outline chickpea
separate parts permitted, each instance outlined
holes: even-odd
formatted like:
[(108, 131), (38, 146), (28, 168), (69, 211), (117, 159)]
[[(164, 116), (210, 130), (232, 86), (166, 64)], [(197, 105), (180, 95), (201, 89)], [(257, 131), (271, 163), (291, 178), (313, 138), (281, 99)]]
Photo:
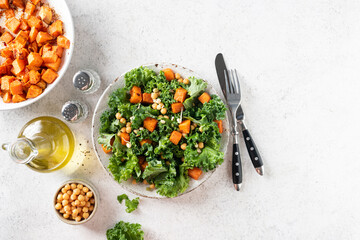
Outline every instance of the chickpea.
[(77, 207), (78, 214), (79, 213), (83, 212), (82, 211), (82, 208), (81, 207)]
[(126, 127), (126, 133), (131, 133), (132, 129), (131, 127)]
[(77, 195), (76, 194), (72, 194), (70, 197), (71, 201), (72, 199), (73, 201), (77, 199)]
[(62, 201), (63, 199), (63, 195), (59, 193), (57, 196), (57, 200), (58, 200)]
[(184, 85), (185, 83), (186, 85), (190, 83), (189, 79), (185, 78), (183, 81)]
[(160, 120), (160, 123), (165, 124), (165, 120)]
[(127, 132), (126, 131), (126, 127), (122, 127), (120, 131), (123, 133)]
[(67, 184), (63, 187), (67, 190), (70, 190), (71, 187), (70, 184)]
[(81, 216), (77, 216), (75, 219), (76, 222), (80, 222), (81, 220)]
[(156, 88), (154, 88), (153, 91), (155, 93), (159, 92), (160, 91)]
[(200, 126), (199, 130), (202, 134), (203, 131), (202, 126)]
[(176, 79), (180, 79), (181, 77), (182, 76), (178, 73), (175, 73), (175, 77)]
[(84, 195), (85, 197), (85, 192), (82, 190), (81, 189), (80, 195)]
[(183, 79), (181, 78), (179, 78), (178, 81), (179, 83), (183, 83)]
[(68, 191), (64, 188), (62, 188), (61, 191), (62, 193), (66, 193)]
[(170, 119), (169, 118), (169, 116), (165, 115), (164, 114), (164, 118)]
[(95, 204), (95, 199), (93, 198), (91, 198), (90, 201), (91, 204)]
[(80, 204), (81, 207), (83, 207), (87, 204), (86, 203), (85, 201), (81, 201)]
[(194, 130), (196, 127), (193, 125), (191, 125), (191, 130)]
[(84, 213), (88, 212), (88, 208), (87, 207), (83, 207), (82, 210)]
[(126, 127), (131, 127), (131, 122), (127, 122), (126, 125)]
[(73, 209), (72, 214), (76, 216), (80, 213), (79, 212), (78, 209)]
[(195, 122), (193, 125), (196, 129), (197, 125)]
[(188, 144), (184, 143), (182, 144), (181, 145), (181, 149), (184, 150), (186, 149), (187, 145)]
[(198, 146), (200, 149), (204, 148), (204, 143), (203, 142), (199, 142), (198, 145)]
[(77, 208), (75, 206), (71, 206), (71, 211), (72, 211)]
[(86, 202), (85, 207), (89, 208), (91, 205), (91, 203), (90, 202)]
[(127, 148), (131, 148), (131, 143), (129, 142), (127, 142), (126, 145)]
[(197, 151), (199, 153), (201, 153), (201, 149), (198, 148)]
[(134, 132), (136, 134), (137, 134), (139, 130), (135, 129)]
[(75, 201), (73, 201), (72, 203), (71, 201), (71, 206), (74, 207), (76, 207)]
[(63, 200), (62, 203), (63, 206), (69, 205), (67, 204), (69, 203), (68, 200)]
[(151, 188), (149, 189), (155, 189), (155, 184), (153, 183), (152, 184), (151, 183), (149, 187)]
[(63, 195), (63, 199), (68, 200), (69, 199), (69, 195), (66, 193), (64, 194)]
[(120, 120), (120, 123), (125, 124), (126, 123), (126, 119), (122, 117)]
[(77, 187), (78, 189), (82, 190), (83, 186), (82, 184), (78, 184)]
[(75, 195), (79, 195), (80, 193), (80, 189), (76, 188), (76, 190), (75, 188), (73, 192)]
[(78, 186), (74, 183), (71, 184), (71, 189), (73, 190)]
[(158, 93), (151, 93), (151, 98), (153, 99), (157, 99), (159, 95)]
[[(85, 201), (87, 202), (91, 199), (89, 197), (85, 196)], [(85, 195), (86, 195), (86, 194), (85, 193)]]
[(158, 106), (156, 103), (153, 103), (152, 106), (152, 108), (156, 110)]
[(195, 148), (198, 148), (198, 143), (196, 143), (195, 146)]
[(58, 202), (55, 206), (55, 209), (60, 210), (62, 207), (63, 206), (59, 203)]
[(86, 193), (90, 190), (86, 187), (83, 187), (83, 191)]
[(70, 215), (66, 213), (64, 213), (63, 216), (65, 219), (68, 219)]
[(94, 207), (92, 204), (89, 208), (89, 211), (93, 211)]
[(87, 219), (89, 217), (89, 213), (88, 212), (84, 212), (82, 215), (84, 219)]
[(62, 207), (59, 212), (63, 214), (64, 212), (65, 214), (65, 211)]
[(159, 105), (162, 107), (160, 108), (164, 108), (164, 103), (159, 103)]
[(70, 191), (69, 189), (66, 193), (70, 196), (72, 193), (71, 189)]
[(145, 129), (142, 127), (139, 128), (140, 132), (141, 131)]
[(160, 109), (162, 108), (160, 104), (158, 105), (157, 105), (156, 109), (158, 110), (162, 110)]
[(78, 198), (79, 201), (81, 202), (85, 200), (85, 197), (83, 195), (79, 195)]
[(64, 210), (67, 212), (71, 210), (71, 207), (69, 205), (65, 205), (67, 206), (64, 206)]
[(162, 113), (160, 114), (166, 114), (167, 113), (167, 109), (166, 108), (162, 108), (160, 112)]
[(75, 200), (75, 202), (74, 200), (75, 206), (79, 206), (80, 205), (80, 201), (79, 200)]

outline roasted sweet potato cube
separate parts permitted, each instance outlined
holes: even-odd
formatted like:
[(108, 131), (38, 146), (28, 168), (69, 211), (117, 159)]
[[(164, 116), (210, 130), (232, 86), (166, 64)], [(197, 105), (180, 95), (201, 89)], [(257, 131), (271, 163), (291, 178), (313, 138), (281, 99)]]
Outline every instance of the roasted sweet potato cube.
[(31, 85), (29, 89), (28, 90), (26, 97), (27, 98), (34, 98), (38, 96), (42, 93), (43, 89), (36, 85)]
[(0, 8), (3, 9), (9, 9), (10, 8), (9, 1), (7, 0), (0, 0)]
[(143, 93), (142, 96), (142, 103), (152, 104), (153, 103), (153, 99), (151, 98), (151, 94), (149, 93)]
[(26, 31), (30, 29), (30, 28), (25, 19), (21, 19), (20, 29)]
[(158, 120), (155, 119), (150, 117), (148, 117), (144, 120), (143, 125), (143, 127), (150, 131), (151, 132), (153, 132), (155, 129), (157, 125)]
[(180, 87), (181, 88), (176, 89), (176, 91), (174, 97), (175, 100), (182, 103), (185, 101), (187, 93), (187, 89), (186, 91), (185, 89)]
[(13, 56), (13, 52), (11, 48), (9, 47), (2, 49), (1, 52), (1, 56), (5, 58), (12, 58)]
[(4, 104), (5, 103), (10, 103), (12, 100), (12, 96), (10, 92), (6, 92), (3, 97)]
[(140, 141), (140, 145), (142, 146), (146, 143), (151, 144), (152, 142), (152, 140), (148, 139), (144, 139)]
[(61, 58), (58, 58), (55, 63), (45, 63), (44, 66), (53, 70), (56, 72), (59, 70), (61, 63)]
[(2, 64), (2, 66), (12, 66), (13, 59), (11, 58), (7, 58)]
[(18, 76), (18, 77), (22, 83), (27, 83), (29, 80), (29, 72), (27, 68), (25, 68), (25, 70), (21, 72)]
[(35, 27), (32, 27), (29, 34), (29, 40), (31, 43), (35, 41), (37, 36), (39, 32)]
[(171, 104), (172, 111), (173, 113), (177, 113), (181, 112), (181, 111), (183, 108), (183, 104), (181, 103), (175, 103)]
[(172, 70), (173, 69), (167, 68), (162, 70), (164, 72), (165, 78), (169, 81), (173, 80), (174, 78), (175, 80), (175, 76)]
[(19, 8), (23, 8), (21, 9), (25, 8), (25, 4), (24, 4), (23, 0), (13, 0), (12, 3), (14, 5)]
[(67, 49), (71, 48), (70, 47), (70, 42), (66, 37), (62, 36), (58, 36), (57, 39), (57, 45)]
[(1, 39), (1, 40), (8, 44), (10, 42), (15, 38), (8, 32), (6, 31), (2, 34)]
[(50, 23), (52, 20), (52, 12), (51, 8), (50, 8), (46, 6), (41, 6), (39, 14), (40, 17), (45, 23), (50, 24)]
[(18, 95), (23, 93), (23, 90), (21, 82), (19, 80), (15, 80), (11, 82), (10, 85), (10, 91), (12, 95)]
[(64, 48), (59, 46), (54, 46), (53, 45), (52, 50), (55, 51), (59, 58), (61, 58), (63, 53)]
[(223, 124), (222, 120), (214, 120), (214, 122), (216, 122), (218, 126), (219, 130), (219, 133), (223, 133)]
[(123, 131), (120, 135), (122, 145), (126, 145), (126, 142), (127, 144), (130, 140), (130, 135), (128, 133), (124, 132)]
[(40, 73), (38, 71), (32, 70), (29, 73), (29, 82), (32, 84), (38, 84), (36, 83), (40, 82), (41, 78), (40, 80), (41, 76)]
[(41, 77), (41, 79), (50, 84), (51, 83), (58, 77), (58, 75), (55, 71), (51, 69), (47, 69)]
[(35, 40), (34, 42), (30, 43), (28, 47), (28, 50), (31, 52), (38, 52), (38, 46)]
[(53, 22), (49, 27), (49, 32), (53, 37), (57, 37), (63, 34), (63, 22), (61, 20), (57, 20)]
[(7, 9), (6, 11), (5, 9), (5, 13), (4, 11), (6, 19), (13, 18), (11, 17), (15, 17), (15, 14), (13, 9)]
[(131, 95), (130, 99), (130, 103), (135, 103), (133, 104), (140, 103), (142, 101), (142, 97), (141, 88), (136, 86), (135, 86), (134, 85), (130, 91), (130, 95)]
[(5, 25), (11, 32), (16, 33), (17, 33), (20, 27), (20, 21), (16, 18), (14, 17), (7, 20)]
[(29, 37), (29, 33), (30, 32), (21, 30), (16, 37), (13, 42), (13, 45), (14, 47), (19, 49), (24, 47), (26, 44)]
[(176, 145), (178, 144), (182, 137), (182, 134), (181, 133), (177, 131), (173, 131), (170, 136), (169, 140)]
[(56, 53), (57, 52), (51, 51), (46, 51), (42, 56), (44, 63), (55, 63), (59, 57), (58, 56)]
[(31, 66), (36, 67), (40, 67), (42, 65), (43, 61), (43, 60), (40, 54), (35, 52), (31, 52), (28, 56), (28, 65)]
[(199, 101), (204, 104), (205, 103), (209, 102), (211, 98), (209, 94), (205, 92), (203, 94), (198, 97)]
[(202, 170), (199, 168), (195, 167), (191, 169), (188, 169), (188, 175), (192, 178), (196, 180), (198, 180), (202, 173)]
[(26, 100), (26, 98), (25, 94), (22, 94), (18, 95), (13, 95), (12, 100), (13, 103), (18, 103)]
[(39, 81), (36, 85), (41, 88), (44, 89), (46, 88), (47, 84), (45, 81), (41, 80), (40, 79), (40, 83)]
[(8, 74), (8, 70), (7, 66), (5, 66), (1, 65), (0, 68), (0, 75), (4, 75)]
[(1, 79), (1, 90), (4, 91), (10, 91), (10, 86), (11, 82), (13, 82), (16, 78), (12, 76), (3, 76)]
[(30, 27), (34, 27), (38, 29), (38, 30), (42, 28), (42, 23), (41, 19), (38, 19), (40, 18), (34, 16), (30, 16), (27, 20), (27, 22)]
[(53, 40), (53, 37), (49, 34), (46, 32), (40, 32), (37, 34), (36, 41), (37, 43), (41, 45), (49, 41)]
[(181, 133), (185, 133), (186, 134), (190, 133), (190, 130), (191, 120), (186, 120), (182, 121), (179, 125), (179, 129)]
[(26, 61), (24, 60), (19, 59), (15, 59), (12, 64), (14, 69), (13, 71), (15, 75), (17, 75), (24, 70), (26, 65)]
[(28, 55), (29, 55), (29, 51), (25, 48), (21, 48), (23, 49), (15, 49), (13, 50), (13, 54), (15, 59), (17, 58), (21, 60), (26, 60)]
[(25, 14), (26, 12), (28, 19), (34, 12), (36, 7), (35, 6), (31, 1), (27, 1), (25, 9)]
[(36, 5), (42, 0), (31, 0), (31, 2), (35, 5)]

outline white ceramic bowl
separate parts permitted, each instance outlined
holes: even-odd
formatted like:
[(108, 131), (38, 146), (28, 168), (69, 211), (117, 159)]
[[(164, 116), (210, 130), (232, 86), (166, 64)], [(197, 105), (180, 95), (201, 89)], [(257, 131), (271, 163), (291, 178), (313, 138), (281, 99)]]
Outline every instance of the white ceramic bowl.
[(0, 111), (5, 110), (10, 110), (20, 108), (31, 104), (39, 100), (47, 94), (58, 84), (65, 73), (70, 63), (74, 47), (74, 41), (75, 37), (73, 21), (70, 11), (65, 0), (46, 0), (47, 3), (49, 3), (50, 7), (53, 8), (63, 22), (64, 24), (64, 36), (70, 40), (70, 48), (65, 50), (62, 58), (62, 62), (60, 68), (58, 72), (58, 77), (52, 84), (48, 84), (47, 88), (43, 92), (42, 94), (35, 98), (31, 99), (18, 103), (4, 103), (0, 97)]
[[(124, 86), (124, 79), (125, 73), (119, 77), (111, 84), (106, 88), (99, 100), (94, 111), (92, 122), (92, 132), (93, 146), (95, 150), (96, 154), (102, 165), (111, 176), (113, 177), (108, 169), (109, 159), (112, 154), (105, 154), (102, 149), (101, 145), (96, 142), (99, 136), (100, 117), (103, 112), (109, 108), (107, 104), (110, 94), (115, 90)], [(147, 185), (141, 184), (132, 184), (131, 180), (129, 180), (120, 184), (121, 186), (130, 192), (139, 196), (158, 199), (167, 197), (156, 194), (156, 190), (152, 191), (146, 190)], [(202, 79), (200, 76), (191, 70), (181, 66), (173, 64), (165, 63), (160, 63), (158, 64), (152, 64), (144, 65), (142, 66), (147, 67), (153, 70), (157, 73), (162, 69), (166, 68), (170, 68), (176, 73), (180, 73), (181, 76), (185, 78), (192, 76)], [(212, 174), (216, 169), (205, 173), (197, 180), (190, 180), (189, 187), (183, 194), (188, 193), (195, 189), (205, 182)], [(228, 119), (227, 118), (223, 120), (224, 132), (222, 133), (221, 146), (221, 151), (225, 152), (227, 148), (229, 137)], [(206, 91), (211, 94), (215, 94), (219, 95), (209, 83)]]
[[(54, 208), (56, 214), (60, 220), (68, 224), (73, 225), (79, 225), (89, 221), (92, 219), (95, 214), (99, 204), (100, 198), (98, 194), (97, 189), (90, 183), (84, 180), (76, 179), (72, 179), (63, 183), (57, 190), (54, 197), (53, 204), (53, 210)], [(72, 183), (81, 184), (84, 186), (88, 187), (91, 192), (93, 192), (94, 200), (95, 200), (94, 207), (93, 211), (91, 213), (88, 218), (81, 221), (77, 222), (74, 220), (65, 219), (59, 211), (55, 209), (55, 205), (57, 201), (57, 196), (63, 187), (67, 184), (71, 184)]]

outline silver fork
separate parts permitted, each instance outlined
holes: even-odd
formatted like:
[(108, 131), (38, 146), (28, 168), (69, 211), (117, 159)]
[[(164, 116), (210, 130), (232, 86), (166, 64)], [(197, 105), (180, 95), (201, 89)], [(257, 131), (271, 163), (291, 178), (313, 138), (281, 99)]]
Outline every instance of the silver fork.
[(227, 70), (229, 71), (224, 70), (226, 89), (227, 102), (232, 116), (233, 135), (234, 139), (233, 144), (232, 169), (232, 173), (233, 183), (236, 190), (239, 191), (242, 183), (242, 170), (240, 154), (239, 141), (239, 134), (237, 126), (236, 112), (240, 105), (241, 101), (241, 97), (240, 84), (236, 69), (232, 70)]

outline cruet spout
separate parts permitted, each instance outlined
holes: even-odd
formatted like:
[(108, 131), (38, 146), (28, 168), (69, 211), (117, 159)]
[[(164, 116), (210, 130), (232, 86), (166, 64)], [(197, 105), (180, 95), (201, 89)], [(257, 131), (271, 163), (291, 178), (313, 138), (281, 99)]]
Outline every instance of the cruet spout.
[(11, 158), (17, 163), (25, 164), (30, 162), (38, 155), (38, 151), (31, 140), (26, 138), (18, 138), (15, 142), (2, 144), (2, 149), (8, 152)]

